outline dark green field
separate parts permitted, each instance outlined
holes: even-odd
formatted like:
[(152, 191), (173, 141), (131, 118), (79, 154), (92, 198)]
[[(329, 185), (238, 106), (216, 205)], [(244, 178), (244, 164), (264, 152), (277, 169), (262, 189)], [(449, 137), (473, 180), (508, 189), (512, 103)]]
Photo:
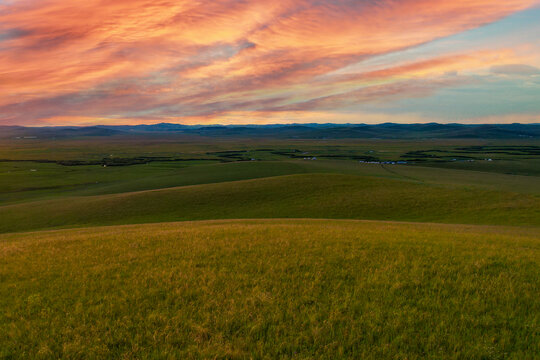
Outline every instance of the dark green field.
[(540, 352), (539, 283), (540, 265), (540, 142), (533, 140), (326, 140), (218, 138), (138, 136), (95, 138), (37, 139), (2, 139), (0, 147), (0, 358), (218, 358), (535, 359)]

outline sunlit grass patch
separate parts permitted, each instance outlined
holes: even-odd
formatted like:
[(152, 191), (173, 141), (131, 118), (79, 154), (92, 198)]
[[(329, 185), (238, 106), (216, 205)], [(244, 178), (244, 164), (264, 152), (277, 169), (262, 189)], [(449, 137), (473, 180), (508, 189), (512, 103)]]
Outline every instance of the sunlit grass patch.
[(4, 358), (112, 357), (243, 358), (420, 358), (532, 359), (539, 351), (539, 311), (540, 234), (537, 229), (456, 225), (413, 224), (332, 220), (229, 220), (109, 227), (1, 235), (0, 240), (0, 356)]

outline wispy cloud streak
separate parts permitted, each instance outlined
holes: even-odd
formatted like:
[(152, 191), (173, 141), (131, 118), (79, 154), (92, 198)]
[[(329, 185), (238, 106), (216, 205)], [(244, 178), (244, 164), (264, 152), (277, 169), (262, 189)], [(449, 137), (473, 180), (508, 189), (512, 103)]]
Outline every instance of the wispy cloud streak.
[[(357, 104), (430, 96), (439, 89), (473, 81), (470, 72), (485, 72), (494, 75), (521, 76), (538, 67), (538, 49), (533, 44), (521, 43), (514, 48), (470, 49), (447, 49), (441, 53), (426, 54), (423, 59), (407, 59), (406, 50), (481, 27), (539, 4), (534, 0), (514, 0), (502, 1), (468, 0), (447, 1), (437, 0), (316, 0), (217, 0), (213, 1), (179, 0), (69, 0), (22, 0), (0, 3), (0, 123), (32, 124), (55, 123), (103, 122), (114, 123), (122, 119), (161, 121), (235, 122), (232, 113), (241, 118), (254, 114), (273, 114), (268, 118), (286, 121), (293, 110), (298, 118), (306, 119), (322, 110), (337, 114), (344, 108)], [(404, 54), (402, 59), (375, 69), (359, 69), (344, 73), (339, 71), (388, 54)], [(263, 121), (258, 115), (253, 122)]]

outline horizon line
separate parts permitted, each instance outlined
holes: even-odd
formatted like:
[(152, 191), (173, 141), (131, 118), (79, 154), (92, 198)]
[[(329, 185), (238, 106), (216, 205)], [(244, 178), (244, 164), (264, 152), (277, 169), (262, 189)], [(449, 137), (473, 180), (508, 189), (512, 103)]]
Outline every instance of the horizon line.
[(280, 123), (258, 124), (223, 124), (219, 123), (211, 124), (188, 124), (164, 122), (159, 123), (139, 124), (119, 124), (71, 125), (4, 125), (0, 124), (0, 128), (4, 127), (35, 128), (80, 128), (103, 127), (124, 127), (128, 126), (132, 127), (143, 126), (172, 125), (176, 125), (190, 127), (214, 127), (218, 126), (223, 127), (257, 127), (280, 126), (295, 126), (318, 125), (325, 125), (346, 126), (351, 125), (356, 126), (360, 125), (369, 126), (376, 126), (389, 124), (396, 125), (427, 125), (431, 124), (436, 125), (449, 125), (472, 126), (480, 126), (535, 125), (540, 125), (540, 123), (522, 123), (518, 122), (508, 123), (470, 123), (450, 122), (448, 123), (432, 122), (398, 123), (394, 122), (368, 123), (334, 123), (330, 122), (320, 123), (315, 122), (307, 123)]

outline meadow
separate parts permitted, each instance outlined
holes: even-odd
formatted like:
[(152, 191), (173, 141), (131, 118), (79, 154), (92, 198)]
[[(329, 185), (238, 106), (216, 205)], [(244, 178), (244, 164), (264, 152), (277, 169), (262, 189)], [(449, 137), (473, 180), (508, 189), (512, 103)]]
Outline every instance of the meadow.
[(419, 184), (412, 182), (339, 174), (306, 174), (281, 176), (204, 185), (199, 185), (107, 195), (76, 197), (28, 202), (0, 207), (0, 215), (3, 220), (0, 226), (0, 232), (6, 232), (64, 227), (91, 226), (188, 220), (259, 218), (321, 218), (389, 220), (481, 224), (495, 224), (540, 226), (540, 197), (536, 195)]
[(0, 240), (0, 305), (0, 357), (5, 358), (258, 358), (469, 359), (534, 359), (540, 351), (539, 318), (540, 231), (536, 230), (513, 227), (449, 225), (333, 220), (228, 220), (106, 227), (1, 235)]
[(232, 358), (495, 359), (535, 359), (540, 351), (539, 321), (540, 227), (540, 145), (536, 140), (331, 140), (219, 138), (137, 135), (128, 138), (0, 139), (0, 359), (36, 358)]

